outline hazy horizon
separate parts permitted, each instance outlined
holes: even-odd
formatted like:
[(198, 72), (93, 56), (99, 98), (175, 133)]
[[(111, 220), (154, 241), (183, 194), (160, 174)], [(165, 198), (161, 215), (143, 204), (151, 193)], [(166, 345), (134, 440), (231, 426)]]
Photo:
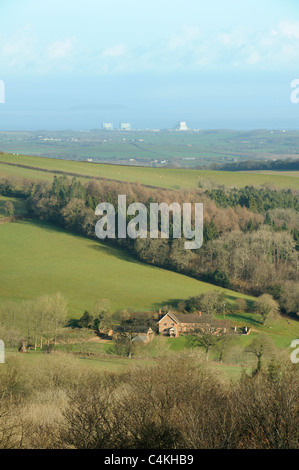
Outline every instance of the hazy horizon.
[(212, 0), (208, 5), (203, 0), (188, 0), (184, 2), (165, 0), (162, 4), (156, 0), (140, 2), (136, 0), (101, 2), (90, 0), (73, 2), (53, 0), (40, 3), (36, 0), (2, 0), (0, 7), (0, 78), (5, 84), (5, 103), (0, 105), (0, 130), (14, 131), (29, 130), (87, 130), (101, 128), (102, 122), (112, 122), (117, 129), (120, 122), (130, 122), (133, 129), (169, 129), (178, 121), (186, 121), (189, 128), (200, 129), (230, 129), (239, 130), (262, 129), (299, 129), (299, 105), (291, 102), (291, 82), (299, 76), (299, 8), (295, 1), (244, 0), (239, 10), (233, 1)]

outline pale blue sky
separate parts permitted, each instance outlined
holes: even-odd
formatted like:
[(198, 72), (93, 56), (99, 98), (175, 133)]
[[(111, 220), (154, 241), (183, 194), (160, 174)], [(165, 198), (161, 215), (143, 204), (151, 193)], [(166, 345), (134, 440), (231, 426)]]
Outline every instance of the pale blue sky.
[(23, 129), (60, 128), (86, 129), (99, 127), (102, 122), (131, 121), (134, 127), (171, 127), (177, 120), (186, 120), (191, 127), (206, 128), (224, 127), (235, 128), (255, 128), (262, 127), (299, 128), (299, 105), (290, 104), (290, 82), (299, 76), (299, 8), (297, 0), (212, 0), (208, 1), (196, 0), (106, 0), (50, 0), (0, 0), (0, 77), (6, 84), (6, 103), (0, 105), (0, 129)]

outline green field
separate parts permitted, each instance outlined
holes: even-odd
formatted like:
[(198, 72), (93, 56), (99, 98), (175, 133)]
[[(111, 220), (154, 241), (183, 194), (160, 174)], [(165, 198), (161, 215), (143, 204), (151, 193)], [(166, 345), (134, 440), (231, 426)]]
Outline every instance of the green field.
[(277, 171), (271, 170), (273, 171), (267, 170), (262, 170), (258, 171), (250, 171), (247, 173), (253, 173), (266, 174), (280, 176), (286, 176), (295, 177), (299, 178), (299, 171)]
[[(30, 221), (14, 222), (0, 225), (0, 236), (1, 244), (0, 257), (1, 299), (32, 299), (40, 295), (61, 292), (69, 301), (70, 316), (80, 316), (85, 309), (91, 309), (96, 301), (102, 297), (110, 300), (114, 309), (128, 308), (157, 310), (159, 306), (172, 303), (216, 288), (216, 287), (182, 275), (140, 263), (125, 252), (86, 238), (71, 234), (44, 223)], [(227, 290), (230, 302), (236, 297), (251, 298)]]
[[(81, 372), (89, 370), (94, 372), (118, 374), (127, 372), (133, 369), (146, 367), (150, 365), (155, 365), (154, 359), (148, 358), (132, 357), (131, 359), (124, 357), (108, 356), (104, 357), (84, 357), (76, 356), (55, 351), (50, 357), (39, 351), (31, 351), (27, 354), (17, 356), (18, 363), (21, 365), (22, 369), (27, 371), (30, 375), (35, 376), (40, 373), (40, 370), (46, 370), (51, 367), (51, 361), (59, 364), (63, 363)], [(237, 380), (241, 375), (244, 368), (238, 364), (222, 364), (218, 362), (209, 361), (208, 365), (219, 378), (221, 382), (228, 382), (231, 380)], [(13, 351), (7, 351), (7, 360), (11, 360), (16, 359), (16, 353)], [(251, 371), (250, 366), (246, 370)]]
[(90, 157), (95, 161), (104, 163), (121, 164), (134, 164), (146, 166), (172, 164), (177, 167), (192, 168), (213, 163), (229, 163), (237, 161), (274, 159), (281, 158), (298, 158), (299, 131), (282, 132), (282, 130), (271, 131), (266, 130), (239, 131), (222, 129), (179, 132), (172, 130), (143, 130), (121, 131), (117, 130), (107, 131), (94, 129), (77, 132), (69, 130), (57, 131), (15, 132), (0, 131), (0, 150), (10, 153), (74, 160), (85, 160)]
[[(157, 187), (172, 189), (177, 189), (184, 188), (193, 189), (198, 187), (200, 181), (205, 184), (206, 180), (217, 185), (222, 185), (230, 187), (243, 187), (247, 185), (258, 185), (270, 184), (280, 188), (286, 188), (299, 189), (299, 182), (298, 173), (287, 172), (288, 175), (263, 173), (196, 170), (141, 167), (101, 164), (38, 157), (10, 155), (0, 155), (0, 176), (6, 176), (11, 175), (24, 178), (42, 180), (52, 180), (56, 170), (70, 174), (129, 182), (138, 182), (142, 184)], [(4, 163), (12, 163), (18, 165), (24, 165), (24, 167), (7, 165)]]
[[(80, 370), (89, 369), (100, 372), (113, 373), (123, 373), (135, 367), (142, 367), (153, 363), (152, 360), (136, 358), (116, 357), (111, 356), (101, 357), (85, 357), (75, 356), (72, 354), (66, 354), (58, 351), (54, 353), (50, 359), (59, 360), (64, 363), (69, 364), (74, 368)], [(39, 350), (37, 351), (30, 351), (30, 353), (19, 356), (18, 359), (22, 365), (33, 377), (40, 368), (46, 368), (49, 362), (49, 358)], [(16, 353), (13, 351), (7, 351), (7, 358), (14, 358)]]
[(0, 177), (12, 177), (20, 179), (26, 179), (36, 181), (52, 181), (53, 179), (53, 174), (51, 173), (40, 172), (28, 169), (17, 167), (10, 166), (3, 164), (0, 163)]

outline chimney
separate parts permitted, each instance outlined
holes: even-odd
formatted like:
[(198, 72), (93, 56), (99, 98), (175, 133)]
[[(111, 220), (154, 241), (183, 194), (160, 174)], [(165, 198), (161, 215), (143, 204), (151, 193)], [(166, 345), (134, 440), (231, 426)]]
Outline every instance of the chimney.
[(198, 313), (200, 317), (202, 314), (202, 312), (200, 311)]
[(161, 307), (159, 310), (159, 315), (161, 315)]

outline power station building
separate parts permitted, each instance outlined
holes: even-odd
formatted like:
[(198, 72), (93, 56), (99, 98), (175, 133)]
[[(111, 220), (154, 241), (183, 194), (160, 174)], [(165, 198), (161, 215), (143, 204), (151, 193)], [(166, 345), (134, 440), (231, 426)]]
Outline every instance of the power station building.
[(130, 131), (132, 129), (131, 124), (132, 123), (121, 123), (120, 125), (120, 129), (123, 130)]
[(188, 130), (188, 128), (186, 122), (182, 121), (181, 121), (177, 123), (175, 127), (176, 130), (184, 131)]
[(113, 124), (111, 123), (103, 123), (102, 125), (102, 129), (105, 130), (113, 130)]

